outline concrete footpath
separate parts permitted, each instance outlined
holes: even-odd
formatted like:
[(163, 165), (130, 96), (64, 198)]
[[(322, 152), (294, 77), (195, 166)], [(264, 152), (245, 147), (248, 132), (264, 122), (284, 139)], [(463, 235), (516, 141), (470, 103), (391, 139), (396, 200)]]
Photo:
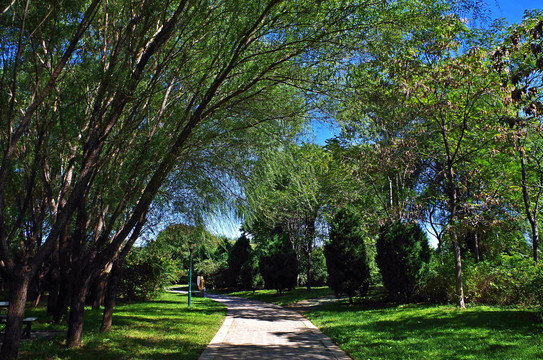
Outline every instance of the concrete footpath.
[(249, 359), (253, 360), (264, 359), (331, 359), (350, 360), (350, 358), (325, 335), (309, 321), (295, 311), (289, 310), (276, 305), (224, 295), (206, 294), (207, 297), (222, 303), (228, 308), (227, 317), (216, 335), (202, 354), (199, 360), (222, 359)]

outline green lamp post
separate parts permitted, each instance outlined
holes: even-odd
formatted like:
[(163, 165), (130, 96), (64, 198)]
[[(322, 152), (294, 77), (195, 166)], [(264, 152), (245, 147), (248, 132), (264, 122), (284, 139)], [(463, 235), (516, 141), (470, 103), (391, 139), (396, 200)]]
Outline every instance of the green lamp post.
[(192, 252), (195, 246), (195, 243), (191, 241), (192, 242), (189, 242), (189, 267), (189, 278), (188, 297), (188, 307), (192, 306), (191, 305), (191, 300), (192, 292), (191, 288), (192, 282)]

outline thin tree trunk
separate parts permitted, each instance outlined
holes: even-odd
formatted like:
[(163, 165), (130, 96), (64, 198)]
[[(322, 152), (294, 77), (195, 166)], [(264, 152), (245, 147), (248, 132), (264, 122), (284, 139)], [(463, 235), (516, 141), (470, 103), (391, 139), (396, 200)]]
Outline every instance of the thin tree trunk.
[(539, 259), (539, 233), (537, 220), (534, 219), (534, 221), (530, 222), (532, 235), (533, 260), (537, 263), (538, 263)]
[(105, 294), (108, 281), (108, 276), (111, 269), (109, 267), (103, 272), (102, 272), (93, 285), (94, 287), (93, 291), (92, 306), (92, 310), (98, 310), (104, 303)]
[(109, 331), (112, 325), (112, 320), (117, 286), (121, 278), (122, 272), (122, 263), (119, 261), (114, 261), (110, 274), (108, 283), (107, 284), (106, 293), (104, 299), (104, 309), (102, 323), (100, 331), (105, 332)]
[(476, 263), (479, 263), (480, 261), (479, 242), (478, 236), (477, 232), (474, 232), (474, 239), (473, 237), (474, 243), (474, 249), (475, 259)]
[(54, 323), (59, 324), (67, 313), (72, 295), (73, 283), (74, 282), (72, 265), (71, 261), (69, 244), (67, 239), (63, 239), (59, 253), (60, 284), (58, 299), (57, 303), (54, 309), (53, 318)]
[(311, 289), (312, 281), (312, 273), (311, 269), (312, 261), (312, 253), (313, 252), (309, 251), (307, 253), (307, 284), (306, 286), (308, 291), (312, 290)]
[[(521, 167), (522, 184), (521, 184), (523, 199), (525, 210), (526, 216), (529, 222), (531, 227), (532, 237), (533, 259), (537, 263), (539, 259), (538, 251), (539, 245), (539, 233), (538, 229), (537, 214), (535, 210), (533, 214), (530, 205), (529, 197), (527, 187), (527, 178), (526, 174), (525, 153), (524, 149), (520, 143), (519, 144), (520, 149), (519, 152)], [(536, 202), (535, 208), (537, 209), (538, 204)], [(539, 202), (539, 196), (536, 201)]]
[(462, 281), (462, 271), (461, 256), (460, 245), (458, 241), (456, 233), (456, 229), (451, 230), (451, 235), (453, 242), (454, 253), (455, 263), (455, 271), (456, 285), (457, 303), (460, 308), (465, 308), (465, 304), (464, 297)]
[[(455, 261), (455, 271), (456, 287), (457, 303), (460, 308), (465, 308), (464, 293), (463, 294), (462, 274), (461, 251), (460, 245), (458, 239), (457, 217), (458, 201), (457, 193), (458, 189), (455, 183), (454, 159), (456, 152), (451, 150), (446, 130), (445, 121), (442, 119), (441, 131), (447, 157), (446, 167), (447, 165), (446, 178), (448, 182), (446, 189), (447, 189), (449, 213), (449, 224), (448, 226), (453, 245), (453, 249)], [(462, 131), (461, 139), (464, 134), (465, 128), (463, 128)], [(459, 146), (461, 138), (456, 144)]]
[(314, 216), (312, 215), (308, 217), (310, 218), (306, 218), (306, 235), (305, 233), (306, 238), (307, 260), (307, 290), (310, 291), (312, 284), (312, 268), (311, 270), (312, 263), (313, 243), (314, 245), (315, 233), (316, 233), (315, 226), (316, 215)]
[(60, 299), (59, 297), (60, 293), (61, 283), (60, 274), (58, 266), (59, 266), (57, 261), (53, 261), (51, 270), (49, 273), (49, 293), (47, 303), (47, 314), (52, 316), (55, 314), (55, 310)]
[(53, 322), (57, 324), (61, 323), (68, 311), (70, 300), (72, 296), (73, 285), (72, 276), (71, 274), (61, 274), (61, 279), (58, 300), (54, 309), (53, 318)]
[(0, 353), (0, 359), (5, 360), (11, 360), (17, 358), (19, 346), (21, 338), (25, 306), (27, 298), (29, 282), (30, 282), (29, 274), (26, 274), (21, 270), (17, 268), (16, 273), (22, 275), (13, 276), (10, 280), (10, 286), (9, 305), (4, 339)]

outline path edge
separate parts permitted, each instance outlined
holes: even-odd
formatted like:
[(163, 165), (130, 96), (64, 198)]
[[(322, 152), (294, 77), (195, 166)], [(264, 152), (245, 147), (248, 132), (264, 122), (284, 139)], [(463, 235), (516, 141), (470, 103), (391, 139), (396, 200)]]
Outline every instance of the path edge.
[[(353, 360), (350, 356), (336, 344), (332, 340), (330, 337), (325, 334), (315, 325), (301, 313), (287, 307), (269, 303), (263, 302), (262, 303), (294, 312), (302, 318), (302, 323), (315, 335), (326, 350), (337, 360)], [(223, 342), (233, 322), (234, 317), (230, 309), (227, 306), (227, 313), (224, 321), (218, 331), (202, 353), (199, 358), (199, 360), (204, 359), (209, 359), (209, 354), (212, 350), (212, 345)], [(237, 298), (246, 300), (248, 299), (225, 295), (214, 294), (211, 296), (206, 296), (206, 298), (219, 302), (220, 301), (214, 298), (215, 296), (229, 298)], [(262, 302), (258, 300), (250, 300), (253, 301)]]

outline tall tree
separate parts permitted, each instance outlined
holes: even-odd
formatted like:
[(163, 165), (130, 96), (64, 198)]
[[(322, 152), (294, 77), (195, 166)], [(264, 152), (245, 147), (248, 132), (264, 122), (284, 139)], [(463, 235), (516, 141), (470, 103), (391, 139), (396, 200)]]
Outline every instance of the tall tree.
[(503, 127), (501, 132), (517, 155), (517, 176), (522, 196), (522, 208), (530, 227), (533, 256), (535, 263), (539, 261), (541, 196), (543, 191), (543, 139), (541, 133), (543, 106), (543, 94), (541, 84), (541, 77), (543, 73), (543, 11), (534, 11), (526, 14), (524, 21), (518, 25), (511, 26), (502, 43), (494, 50), (493, 57), (495, 69), (500, 75), (502, 81), (509, 90), (504, 96), (504, 103), (510, 107), (511, 111), (502, 117)]
[(85, 295), (91, 282), (108, 264), (126, 255), (142, 230), (152, 202), (171, 172), (195, 151), (213, 151), (206, 147), (219, 138), (221, 143), (239, 145), (249, 138), (247, 129), (258, 127), (268, 121), (284, 124), (292, 115), (278, 99), (290, 99), (278, 95), (289, 90), (295, 103), (297, 89), (306, 89), (306, 73), (323, 57), (328, 61), (343, 53), (335, 45), (346, 36), (365, 38), (363, 31), (376, 22), (386, 4), (374, 3), (282, 1), (252, 2), (231, 1), (218, 3), (178, 1), (157, 7), (155, 1), (140, 2), (91, 0), (75, 3), (12, 1), (1, 11), (2, 33), (0, 44), (2, 51), (0, 133), (2, 156), (0, 168), (0, 255), (2, 267), (10, 282), (10, 305), (1, 357), (16, 358), (28, 284), (49, 256), (64, 243), (74, 280), (68, 339), (68, 346), (80, 346)]
[(318, 220), (326, 203), (325, 193), (322, 188), (327, 171), (328, 157), (321, 147), (314, 145), (304, 144), (300, 146), (288, 144), (281, 149), (264, 154), (260, 158), (253, 171), (247, 189), (250, 211), (258, 221), (266, 221), (281, 227), (289, 237), (294, 248), (299, 258), (306, 257), (307, 289), (311, 290), (311, 258), (317, 235)]
[[(495, 149), (499, 118), (507, 110), (500, 100), (504, 90), (490, 64), (487, 37), (469, 31), (456, 15), (443, 15), (436, 18), (429, 17), (424, 28), (411, 28), (408, 36), (402, 31), (390, 33), (392, 40), (397, 41), (396, 35), (406, 40), (391, 50), (375, 49), (375, 60), (358, 65), (351, 74), (359, 79), (360, 109), (360, 117), (351, 122), (353, 132), (382, 155), (383, 170), (391, 169), (384, 179), (404, 178), (400, 186), (390, 186), (391, 205), (394, 204), (394, 191), (404, 203), (398, 209), (405, 213), (401, 217), (422, 217), (425, 204), (432, 204), (429, 212), (434, 219), (441, 219), (441, 229), (437, 230), (440, 235), (444, 229), (454, 251), (458, 305), (464, 308), (461, 253), (462, 236), (468, 226), (497, 204), (494, 196), (502, 181), (489, 166)], [(381, 192), (383, 198), (387, 198), (386, 192)], [(385, 45), (391, 39), (385, 37)], [(487, 180), (496, 177), (493, 183)], [(411, 214), (403, 210), (411, 209)]]
[(349, 209), (340, 209), (333, 219), (330, 225), (330, 238), (324, 249), (328, 272), (328, 284), (338, 297), (342, 294), (346, 294), (349, 299), (349, 303), (352, 303), (353, 297), (357, 294), (363, 296), (367, 293), (370, 282), (370, 272), (364, 239), (360, 216), (355, 212)]
[(411, 223), (407, 224), (398, 222), (386, 224), (382, 227), (376, 244), (377, 250), (376, 260), (383, 278), (383, 283), (389, 294), (393, 298), (405, 302), (412, 300), (422, 275), (424, 264), (429, 262), (431, 253), (427, 238), (422, 229), (418, 224)]

